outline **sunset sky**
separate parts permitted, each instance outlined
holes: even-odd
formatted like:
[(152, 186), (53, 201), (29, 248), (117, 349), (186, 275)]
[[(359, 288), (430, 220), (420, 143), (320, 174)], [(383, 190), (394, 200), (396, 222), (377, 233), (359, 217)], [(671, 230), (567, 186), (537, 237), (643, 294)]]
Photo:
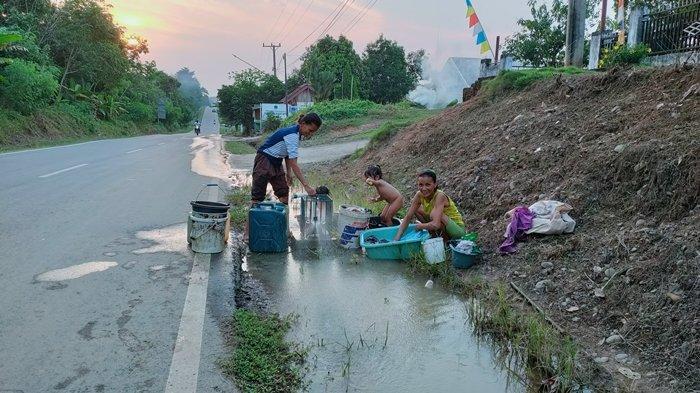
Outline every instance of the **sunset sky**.
[[(117, 22), (126, 28), (128, 33), (146, 37), (151, 48), (147, 60), (155, 60), (162, 69), (172, 74), (185, 65), (195, 71), (199, 79), (213, 96), (220, 86), (229, 82), (228, 73), (249, 67), (233, 57), (234, 53), (263, 70), (272, 71), (272, 54), (270, 48), (262, 48), (262, 42), (282, 43), (279, 53), (288, 52), (289, 71), (300, 65), (296, 60), (328, 24), (330, 17), (307, 41), (302, 42), (343, 0), (147, 0), (111, 0), (112, 10)], [(430, 54), (432, 64), (440, 69), (446, 58), (453, 56), (481, 57), (465, 18), (465, 0), (348, 0), (346, 7), (328, 33), (336, 37), (343, 32), (353, 43), (357, 52), (361, 53), (367, 44), (383, 33), (387, 38), (398, 41), (407, 51), (423, 48)], [(525, 0), (472, 0), (493, 48), (497, 34), (503, 38), (516, 31), (516, 20), (530, 14)], [(375, 4), (354, 27), (350, 28), (351, 22), (371, 3)]]

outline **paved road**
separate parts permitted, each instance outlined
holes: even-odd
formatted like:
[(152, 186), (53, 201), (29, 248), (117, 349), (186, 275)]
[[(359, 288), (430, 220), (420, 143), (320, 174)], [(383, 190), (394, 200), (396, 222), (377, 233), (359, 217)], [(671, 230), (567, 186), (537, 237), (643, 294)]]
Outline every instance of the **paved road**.
[[(299, 148), (299, 164), (305, 164), (335, 160), (350, 155), (360, 148), (366, 147), (370, 140), (359, 140), (348, 142), (335, 144), (304, 147)], [(255, 155), (253, 154), (246, 154), (242, 155), (231, 155), (228, 161), (232, 168), (243, 171), (252, 171)]]
[[(193, 133), (98, 141), (76, 145), (4, 154), (0, 155), (0, 330), (0, 391), (43, 392), (47, 391), (114, 392), (165, 391), (167, 379), (195, 381), (200, 392), (234, 390), (229, 381), (220, 375), (215, 363), (223, 353), (218, 321), (234, 309), (229, 251), (211, 259), (209, 274), (206, 314), (202, 306), (183, 313), (186, 295), (190, 299), (193, 254), (185, 247), (185, 220), (190, 201), (209, 178), (192, 172)], [(178, 379), (173, 350), (198, 340), (186, 333), (199, 331), (192, 320), (203, 324), (201, 357), (183, 356), (192, 361), (200, 360), (198, 373)], [(218, 128), (214, 115), (208, 108), (203, 119), (203, 141), (215, 141)], [(199, 143), (194, 147), (198, 152), (218, 146)]]

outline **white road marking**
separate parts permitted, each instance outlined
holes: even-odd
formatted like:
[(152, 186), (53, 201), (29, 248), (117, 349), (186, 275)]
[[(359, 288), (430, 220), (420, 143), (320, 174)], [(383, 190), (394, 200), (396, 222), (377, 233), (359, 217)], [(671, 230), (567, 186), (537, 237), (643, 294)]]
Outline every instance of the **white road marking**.
[(164, 393), (196, 393), (197, 387), (202, 339), (203, 326), (206, 307), (207, 290), (211, 258), (211, 254), (204, 254), (196, 253), (194, 259), (192, 270), (190, 275), (189, 284), (181, 318), (168, 378)]
[(0, 153), (0, 156), (8, 155), (12, 155), (24, 153), (28, 153), (41, 151), (48, 150), (60, 149), (89, 144), (107, 141), (109, 140), (97, 140), (95, 141), (91, 141), (74, 144), (65, 145), (49, 147), (44, 148), (30, 149), (16, 151), (4, 153)]
[(138, 148), (140, 149), (137, 149), (126, 152), (126, 154), (130, 154), (143, 150), (143, 148)]
[(89, 165), (87, 164), (81, 164), (75, 166), (63, 169), (58, 171), (43, 175), (39, 176), (39, 178), (46, 178), (52, 176), (69, 171)]
[[(211, 254), (205, 254), (195, 253), (191, 274), (178, 332), (168, 378), (165, 389), (165, 393), (195, 393), (197, 389), (202, 340), (203, 327), (206, 308), (207, 291), (211, 258)], [(209, 200), (218, 200), (218, 188), (210, 187), (208, 191)]]
[(158, 146), (161, 146), (167, 144), (164, 142), (160, 142), (162, 143), (158, 143)]

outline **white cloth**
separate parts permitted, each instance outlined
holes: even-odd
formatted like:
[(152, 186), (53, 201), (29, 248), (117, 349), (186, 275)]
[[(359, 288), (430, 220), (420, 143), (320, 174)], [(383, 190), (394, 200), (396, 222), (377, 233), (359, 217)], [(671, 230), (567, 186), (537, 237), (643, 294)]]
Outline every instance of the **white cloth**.
[(529, 234), (534, 233), (543, 234), (552, 234), (573, 233), (577, 223), (567, 213), (573, 209), (570, 205), (557, 201), (547, 200), (537, 202), (528, 208), (535, 216), (533, 219), (533, 227), (525, 233)]

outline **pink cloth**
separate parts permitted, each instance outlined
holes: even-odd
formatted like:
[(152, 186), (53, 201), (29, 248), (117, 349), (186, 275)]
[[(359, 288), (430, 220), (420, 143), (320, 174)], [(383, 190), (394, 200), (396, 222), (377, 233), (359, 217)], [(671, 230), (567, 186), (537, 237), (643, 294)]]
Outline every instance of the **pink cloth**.
[(518, 239), (522, 238), (524, 232), (532, 228), (535, 215), (526, 206), (517, 206), (512, 213), (511, 220), (506, 229), (504, 236), (506, 238), (499, 248), (499, 252), (502, 254), (507, 254), (516, 252), (518, 248), (514, 245)]

